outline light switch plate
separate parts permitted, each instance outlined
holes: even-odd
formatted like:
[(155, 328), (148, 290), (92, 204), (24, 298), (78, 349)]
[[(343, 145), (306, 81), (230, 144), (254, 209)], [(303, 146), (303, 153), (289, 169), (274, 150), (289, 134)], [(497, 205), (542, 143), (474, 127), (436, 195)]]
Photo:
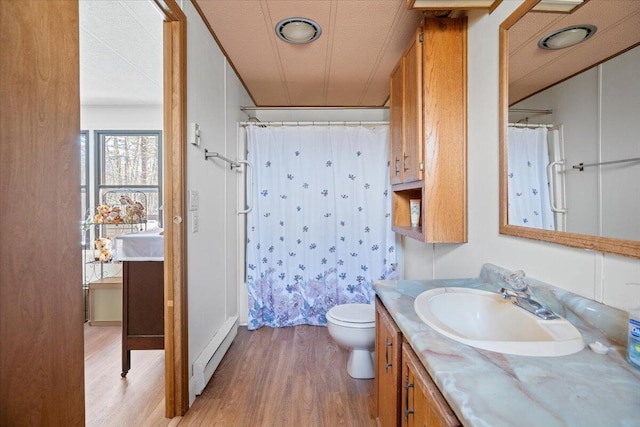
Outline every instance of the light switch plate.
[(198, 124), (194, 122), (190, 122), (192, 123), (189, 123), (189, 133), (188, 137), (189, 141), (192, 145), (199, 146), (200, 144), (200, 128)]
[(196, 212), (192, 212), (191, 215), (191, 232), (194, 233), (198, 232), (199, 228), (199, 214)]
[(188, 194), (189, 200), (189, 210), (192, 211), (197, 211), (199, 208), (199, 192), (196, 190), (189, 190)]

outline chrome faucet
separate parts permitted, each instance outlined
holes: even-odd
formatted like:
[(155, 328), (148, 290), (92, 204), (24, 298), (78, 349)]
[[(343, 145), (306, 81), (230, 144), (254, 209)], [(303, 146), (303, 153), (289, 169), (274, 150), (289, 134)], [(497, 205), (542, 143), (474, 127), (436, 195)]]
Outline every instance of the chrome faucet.
[(502, 287), (498, 291), (504, 299), (511, 299), (515, 305), (545, 320), (550, 320), (560, 318), (550, 308), (535, 299), (525, 280), (525, 273), (521, 270), (510, 273), (503, 273), (502, 276), (506, 283), (514, 289)]

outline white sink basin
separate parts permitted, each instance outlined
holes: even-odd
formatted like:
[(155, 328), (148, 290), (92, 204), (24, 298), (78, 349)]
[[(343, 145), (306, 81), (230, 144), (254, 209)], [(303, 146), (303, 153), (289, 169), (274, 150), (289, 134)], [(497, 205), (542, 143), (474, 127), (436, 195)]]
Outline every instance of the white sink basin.
[(570, 322), (563, 318), (548, 320), (541, 319), (514, 304), (497, 293), (474, 289), (449, 287), (433, 289), (422, 293), (415, 299), (414, 308), (421, 320), (438, 332), (456, 341), (475, 347), (507, 354), (531, 356), (560, 356), (574, 353), (584, 349), (584, 342), (580, 333)]

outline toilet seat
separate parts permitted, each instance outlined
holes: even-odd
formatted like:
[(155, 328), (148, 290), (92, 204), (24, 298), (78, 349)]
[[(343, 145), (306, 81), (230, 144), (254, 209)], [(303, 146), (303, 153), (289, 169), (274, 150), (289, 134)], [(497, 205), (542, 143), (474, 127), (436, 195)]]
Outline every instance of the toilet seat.
[(375, 327), (375, 307), (370, 304), (365, 304), (355, 303), (353, 304), (344, 304), (335, 306), (328, 311), (326, 315), (328, 321), (336, 325), (352, 328), (370, 328)]

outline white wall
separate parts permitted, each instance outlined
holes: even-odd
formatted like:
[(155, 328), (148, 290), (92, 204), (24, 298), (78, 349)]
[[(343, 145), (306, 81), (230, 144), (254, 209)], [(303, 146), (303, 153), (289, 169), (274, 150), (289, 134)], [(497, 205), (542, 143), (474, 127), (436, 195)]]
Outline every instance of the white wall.
[[(603, 64), (601, 73), (602, 79), (602, 112), (601, 131), (602, 161), (612, 161), (623, 159), (640, 157), (640, 82), (637, 78), (640, 74), (640, 47), (636, 48)], [(603, 167), (602, 178), (602, 201), (603, 235), (626, 238), (633, 240), (640, 240), (640, 171), (640, 163), (628, 163)]]
[(624, 309), (640, 305), (640, 260), (625, 258), (499, 234), (498, 153), (499, 144), (498, 131), (499, 110), (498, 87), (498, 57), (499, 24), (521, 4), (520, 0), (504, 1), (491, 15), (479, 12), (470, 13), (468, 32), (468, 192), (469, 243), (457, 245), (427, 245), (405, 239), (405, 278), (437, 278), (476, 277), (483, 263), (489, 262), (511, 269), (524, 269), (529, 276), (610, 305)]
[(239, 202), (238, 197), (241, 174), (220, 160), (204, 160), (204, 149), (221, 154), (232, 159), (237, 159), (237, 122), (241, 119), (239, 109), (240, 105), (251, 105), (251, 101), (192, 4), (188, 1), (182, 1), (181, 6), (187, 18), (187, 123), (197, 122), (200, 126), (201, 142), (199, 147), (187, 145), (187, 189), (199, 192), (199, 208), (196, 212), (199, 217), (199, 231), (191, 232), (192, 220), (191, 211), (186, 215), (187, 247), (189, 362), (191, 376), (194, 362), (216, 335), (227, 320), (237, 316), (238, 248), (240, 242), (238, 210)]

